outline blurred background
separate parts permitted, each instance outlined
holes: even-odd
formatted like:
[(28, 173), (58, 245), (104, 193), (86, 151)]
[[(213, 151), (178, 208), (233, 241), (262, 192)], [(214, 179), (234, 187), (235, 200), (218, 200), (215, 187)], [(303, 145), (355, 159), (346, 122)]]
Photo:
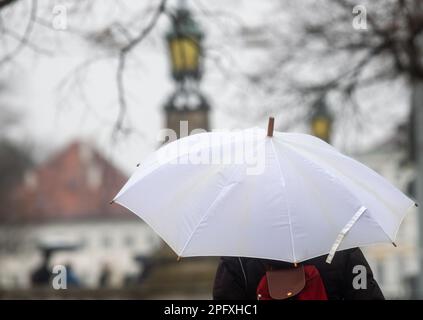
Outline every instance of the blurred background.
[[(187, 258), (177, 262), (175, 255), (144, 222), (124, 208), (109, 203), (143, 159), (162, 144), (160, 130), (168, 127), (180, 134), (180, 121), (188, 121), (188, 129), (240, 129), (255, 126), (266, 127), (269, 115), (276, 117), (276, 130), (311, 133), (374, 169), (418, 202), (423, 203), (423, 6), (420, 0), (323, 0), (257, 1), (153, 0), (135, 1), (63, 0), (0, 0), (0, 298), (63, 298), (210, 299), (217, 262), (216, 258)], [(397, 247), (381, 245), (365, 248), (365, 254), (386, 297), (397, 299), (423, 298), (421, 258), (423, 223), (413, 208), (398, 233)], [(57, 265), (65, 265), (68, 290), (54, 290), (51, 285), (52, 272)]]

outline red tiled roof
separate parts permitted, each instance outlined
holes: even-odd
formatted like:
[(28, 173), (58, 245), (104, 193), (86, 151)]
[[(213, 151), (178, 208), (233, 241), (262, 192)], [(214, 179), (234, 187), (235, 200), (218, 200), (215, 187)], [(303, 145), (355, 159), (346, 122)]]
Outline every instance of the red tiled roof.
[(128, 178), (93, 148), (83, 143), (74, 142), (46, 162), (25, 175), (25, 179), (12, 194), (13, 204), (13, 213), (15, 220), (19, 219), (35, 221), (66, 219), (121, 218), (127, 218), (136, 216), (127, 210), (115, 204), (111, 206), (110, 202)]

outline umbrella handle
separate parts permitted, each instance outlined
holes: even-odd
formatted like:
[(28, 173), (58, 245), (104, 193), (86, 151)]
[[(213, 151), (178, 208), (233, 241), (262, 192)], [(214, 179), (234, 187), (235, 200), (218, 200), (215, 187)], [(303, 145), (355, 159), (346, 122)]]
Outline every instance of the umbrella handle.
[(273, 136), (274, 126), (274, 117), (269, 117), (268, 126), (267, 135), (268, 137), (272, 137)]

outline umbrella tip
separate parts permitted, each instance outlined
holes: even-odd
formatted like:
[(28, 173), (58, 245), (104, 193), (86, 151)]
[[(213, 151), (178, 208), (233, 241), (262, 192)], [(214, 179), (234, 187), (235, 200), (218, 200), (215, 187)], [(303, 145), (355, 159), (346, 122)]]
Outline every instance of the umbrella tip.
[(111, 203), (109, 204), (114, 204), (115, 201), (113, 200), (109, 202)]
[(416, 206), (414, 207), (419, 207), (418, 203), (413, 204)]
[(140, 166), (140, 163), (139, 163), (135, 166), (138, 167)]
[(181, 260), (181, 256), (178, 256), (177, 258), (177, 262), (179, 262)]
[(272, 137), (273, 136), (274, 126), (274, 117), (269, 117), (268, 126), (267, 135), (268, 137)]
[(393, 246), (396, 247), (397, 247), (397, 244), (394, 242), (392, 242)]

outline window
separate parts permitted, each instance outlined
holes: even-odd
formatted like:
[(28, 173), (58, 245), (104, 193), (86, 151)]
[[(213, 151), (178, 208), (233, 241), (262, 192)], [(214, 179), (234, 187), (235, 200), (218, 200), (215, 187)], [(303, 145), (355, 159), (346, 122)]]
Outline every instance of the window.
[(134, 243), (134, 239), (131, 235), (127, 235), (124, 240), (125, 246), (129, 247), (133, 247)]
[(112, 245), (112, 241), (110, 237), (108, 236), (104, 236), (102, 240), (103, 247), (107, 248), (111, 246)]

